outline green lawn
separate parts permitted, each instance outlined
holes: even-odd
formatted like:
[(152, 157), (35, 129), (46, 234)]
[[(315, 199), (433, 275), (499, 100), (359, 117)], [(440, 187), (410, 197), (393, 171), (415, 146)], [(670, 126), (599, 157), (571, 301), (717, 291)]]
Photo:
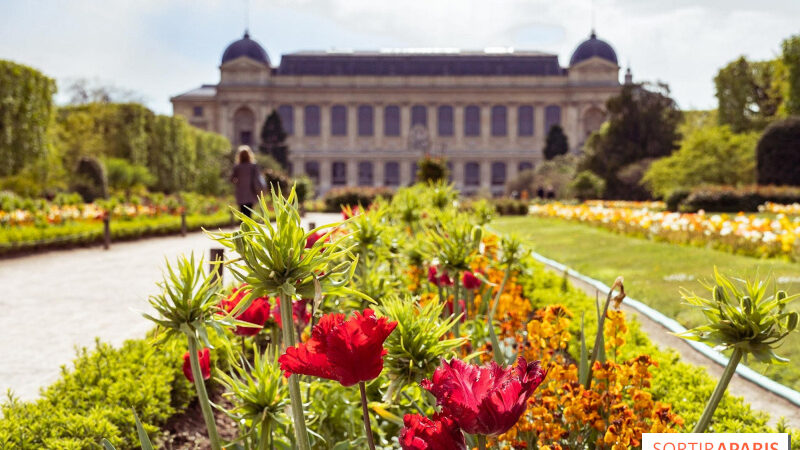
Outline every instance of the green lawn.
[[(800, 264), (771, 259), (758, 259), (709, 249), (676, 245), (620, 235), (593, 226), (556, 219), (531, 217), (501, 217), (491, 224), (501, 232), (515, 232), (525, 239), (536, 252), (562, 263), (586, 275), (611, 285), (617, 276), (624, 275), (627, 294), (673, 318), (689, 328), (701, 322), (702, 315), (682, 304), (679, 288), (703, 292), (700, 281), (711, 279), (715, 265), (724, 273), (736, 276), (754, 275), (757, 270), (761, 277), (771, 274), (780, 281), (779, 287), (791, 294), (800, 292)], [(765, 374), (800, 391), (800, 333), (794, 333), (776, 353), (794, 360), (787, 365), (769, 368)], [(800, 309), (800, 301), (794, 303), (796, 309)], [(763, 372), (764, 367), (753, 367)]]

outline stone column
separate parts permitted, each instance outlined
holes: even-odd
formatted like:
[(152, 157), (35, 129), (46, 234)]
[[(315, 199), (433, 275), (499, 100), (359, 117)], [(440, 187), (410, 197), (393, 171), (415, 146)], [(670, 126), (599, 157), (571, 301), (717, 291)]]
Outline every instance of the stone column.
[(400, 111), (400, 135), (403, 140), (403, 146), (406, 147), (408, 142), (411, 119), (410, 105), (408, 103), (404, 103), (399, 105)]
[(383, 150), (384, 126), (384, 107), (386, 106), (381, 103), (376, 103), (373, 107), (374, 129), (374, 138), (375, 146), (377, 150)]
[(491, 189), (491, 161), (484, 160), (480, 162), (480, 184), (481, 188)]
[(453, 182), (457, 189), (464, 189), (464, 177), (465, 173), (464, 166), (465, 162), (460, 159), (453, 159)]
[(481, 113), (481, 137), (482, 145), (484, 150), (489, 150), (489, 142), (491, 135), (491, 109), (490, 105), (486, 104), (480, 105)]
[(320, 105), (320, 128), (321, 146), (321, 150), (330, 150), (329, 144), (331, 133), (331, 104), (325, 103)]
[(385, 184), (384, 180), (385, 176), (384, 172), (385, 164), (384, 160), (373, 160), (373, 186), (384, 186)]
[(297, 140), (296, 144), (302, 148), (305, 137), (305, 129), (303, 121), (304, 117), (304, 104), (297, 104), (293, 106), (294, 126), (294, 135)]
[(458, 151), (464, 148), (464, 115), (465, 105), (461, 104), (456, 104), (458, 105), (453, 105), (454, 111), (454, 132), (455, 146)]
[(535, 154), (538, 155), (538, 159), (543, 159), (543, 153), (547, 132), (545, 129), (545, 104), (536, 104), (534, 107), (534, 130)]
[[(351, 104), (346, 104), (347, 108), (347, 133), (348, 149), (354, 149), (356, 145), (357, 133), (357, 111), (358, 105), (350, 103)], [(348, 178), (350, 177), (348, 173)]]
[(327, 191), (331, 188), (332, 184), (332, 165), (330, 160), (325, 159), (323, 160), (319, 160), (319, 166), (320, 192), (323, 193)]
[(358, 186), (358, 161), (351, 157), (346, 160), (347, 182), (347, 186)]
[(511, 147), (516, 147), (518, 134), (518, 105), (512, 104), (506, 105), (507, 113), (507, 124), (508, 142), (513, 146)]

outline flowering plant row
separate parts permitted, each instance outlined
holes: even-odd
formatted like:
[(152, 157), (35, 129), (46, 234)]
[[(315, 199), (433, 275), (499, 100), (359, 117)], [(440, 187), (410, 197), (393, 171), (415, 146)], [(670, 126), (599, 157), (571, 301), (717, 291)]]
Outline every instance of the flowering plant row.
[(757, 257), (777, 257), (796, 260), (800, 257), (800, 218), (790, 218), (782, 213), (773, 218), (741, 213), (734, 215), (725, 214), (685, 213), (658, 211), (645, 208), (613, 207), (596, 204), (567, 205), (560, 202), (531, 206), (531, 214), (543, 217), (552, 217), (599, 226), (619, 233), (645, 237), (677, 244), (708, 246), (725, 251)]
[(771, 202), (767, 202), (758, 208), (760, 212), (772, 213), (776, 214), (795, 215), (800, 215), (800, 203), (784, 204), (775, 203)]
[[(590, 327), (575, 329), (569, 308), (526, 296), (526, 285), (531, 279), (531, 261), (519, 239), (488, 234), (482, 228), (491, 217), (459, 211), (455, 193), (445, 185), (401, 189), (389, 204), (378, 200), (370, 209), (346, 209), (343, 222), (307, 231), (302, 228), (293, 191), (287, 198), (273, 192), (274, 223), (262, 216), (240, 217), (240, 229), (212, 236), (236, 254), (224, 263), (235, 279), (235, 287), (223, 288), (218, 278), (206, 274), (202, 262), (189, 258), (168, 267), (161, 293), (151, 298), (153, 313), (145, 316), (157, 324), (161, 341), (184, 339), (189, 350), (177, 364), (194, 385), (212, 449), (224, 448), (227, 440), (245, 448), (386, 448), (459, 450), (469, 448), (615, 449), (640, 447), (642, 432), (683, 431), (684, 421), (669, 404), (661, 400), (650, 382), (660, 368), (651, 355), (625, 352), (629, 330), (623, 314), (616, 309), (626, 296), (621, 278), (596, 314), (596, 339), (587, 343)], [(211, 405), (221, 409), (240, 429), (236, 436), (221, 437)], [(205, 383), (221, 386), (226, 402), (213, 401)], [(270, 209), (262, 198), (262, 210)]]
[(62, 196), (54, 201), (6, 199), (0, 203), (0, 227), (29, 226), (43, 227), (76, 222), (97, 222), (102, 220), (108, 215), (114, 220), (129, 220), (141, 217), (156, 217), (164, 215), (179, 215), (183, 212), (192, 213), (212, 214), (225, 207), (225, 202), (218, 198), (186, 193), (182, 197), (153, 194), (145, 197), (115, 198), (85, 204), (72, 196)]

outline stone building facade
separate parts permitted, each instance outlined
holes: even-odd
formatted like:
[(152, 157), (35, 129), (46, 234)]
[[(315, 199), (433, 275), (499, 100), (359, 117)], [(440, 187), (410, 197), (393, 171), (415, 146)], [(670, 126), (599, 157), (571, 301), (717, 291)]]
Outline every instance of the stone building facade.
[(288, 136), (292, 173), (310, 175), (322, 193), (336, 186), (400, 186), (413, 182), (417, 161), (425, 154), (447, 158), (453, 184), (463, 192), (489, 191), (501, 194), (508, 179), (542, 161), (547, 131), (557, 123), (563, 127), (572, 151), (579, 151), (587, 136), (605, 121), (605, 101), (619, 91), (619, 67), (614, 49), (593, 34), (574, 51), (568, 67), (561, 67), (556, 54), (501, 49), (472, 52), (452, 50), (387, 50), (372, 52), (302, 52), (283, 55), (279, 66), (273, 66), (263, 48), (246, 33), (243, 38), (230, 44), (222, 56), (220, 83), (203, 86), (172, 98), (174, 114), (186, 117), (194, 126), (226, 135), (233, 144), (257, 146), (262, 125), (270, 113), (277, 109)]

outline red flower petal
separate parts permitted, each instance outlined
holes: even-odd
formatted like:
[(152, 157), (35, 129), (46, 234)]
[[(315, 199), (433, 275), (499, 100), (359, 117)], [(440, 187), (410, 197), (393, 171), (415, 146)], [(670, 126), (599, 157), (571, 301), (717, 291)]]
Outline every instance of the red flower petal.
[[(204, 348), (198, 351), (199, 364), (200, 366), (203, 379), (206, 380), (210, 378), (210, 352), (208, 348)], [(195, 382), (191, 368), (190, 354), (187, 350), (183, 357), (183, 365), (182, 369), (185, 376), (191, 382)]]
[(435, 414), (431, 420), (418, 414), (406, 414), (404, 418), (404, 427), (400, 433), (399, 439), (402, 450), (463, 450), (467, 448), (462, 432), (451, 418)]

